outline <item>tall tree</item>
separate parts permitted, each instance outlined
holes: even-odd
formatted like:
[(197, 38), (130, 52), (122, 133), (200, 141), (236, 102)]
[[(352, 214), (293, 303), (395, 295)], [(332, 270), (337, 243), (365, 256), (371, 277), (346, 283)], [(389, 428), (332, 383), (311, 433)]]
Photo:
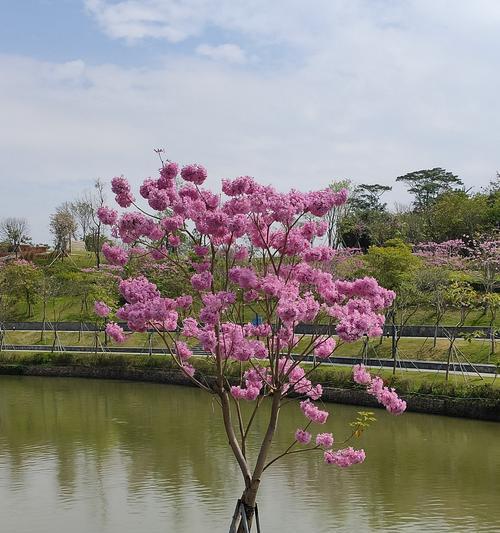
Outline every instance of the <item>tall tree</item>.
[[(327, 223), (327, 236), (328, 246), (337, 249), (342, 242), (341, 227), (342, 222), (349, 210), (349, 202), (341, 205), (335, 205), (324, 217)], [(335, 181), (328, 186), (335, 192), (339, 192), (340, 190), (345, 189), (350, 192), (352, 188), (352, 182), (348, 179)]]
[(12, 252), (14, 252), (17, 259), (19, 253), (20, 245), (29, 241), (29, 236), (28, 234), (29, 228), (27, 220), (24, 218), (9, 217), (4, 219), (0, 223), (0, 235), (3, 240), (7, 241)]
[(83, 241), (85, 241), (93, 224), (93, 207), (92, 198), (89, 193), (85, 193), (80, 197), (78, 198), (70, 204), (72, 213), (81, 232), (81, 237)]
[(101, 253), (102, 245), (105, 239), (104, 228), (97, 214), (98, 209), (104, 206), (105, 200), (105, 185), (103, 181), (98, 178), (94, 184), (94, 193), (90, 195), (91, 215), (92, 224), (88, 240), (87, 248), (94, 253), (96, 261), (96, 266), (99, 270), (101, 259)]
[(355, 187), (348, 203), (349, 209), (348, 214), (342, 219), (342, 233), (344, 244), (353, 247), (359, 247), (366, 249), (373, 244), (381, 244), (386, 240), (394, 236), (394, 233), (391, 222), (391, 216), (386, 209), (386, 203), (382, 202), (381, 198), (384, 193), (392, 189), (392, 187), (379, 184), (361, 184)]
[(462, 179), (450, 172), (442, 168), (439, 167), (431, 169), (421, 170), (411, 172), (396, 178), (396, 181), (408, 184), (408, 191), (415, 196), (414, 206), (418, 210), (425, 210), (443, 193), (451, 190), (456, 186), (463, 185)]
[(71, 205), (66, 202), (58, 207), (55, 212), (50, 218), (50, 230), (54, 237), (54, 244), (55, 250), (61, 253), (62, 257), (69, 252), (71, 252), (71, 240), (74, 236), (77, 230), (77, 224), (71, 209)]
[(386, 210), (387, 203), (380, 202), (383, 194), (393, 189), (391, 186), (378, 184), (360, 184), (354, 189), (351, 201), (351, 206), (358, 211), (377, 211), (381, 212)]

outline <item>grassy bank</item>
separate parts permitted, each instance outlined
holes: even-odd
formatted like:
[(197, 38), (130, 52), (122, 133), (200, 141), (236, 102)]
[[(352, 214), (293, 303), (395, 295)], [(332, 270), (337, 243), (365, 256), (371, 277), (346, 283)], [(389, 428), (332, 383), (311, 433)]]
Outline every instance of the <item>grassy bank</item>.
[[(387, 384), (394, 387), (403, 395), (425, 395), (441, 397), (500, 400), (500, 379), (490, 378), (469, 377), (466, 382), (462, 376), (452, 375), (447, 383), (442, 373), (398, 371), (394, 377), (390, 370), (377, 370), (376, 373), (386, 380)], [(154, 355), (86, 354), (38, 352), (0, 352), (0, 365), (12, 367), (14, 372), (16, 367), (44, 365), (48, 367), (69, 366), (81, 366), (95, 368), (108, 367), (138, 369), (154, 369), (170, 371), (176, 369), (175, 364), (169, 356)], [(333, 366), (326, 366), (316, 369), (310, 376), (314, 382), (320, 382), (325, 386), (346, 389), (362, 389), (352, 381), (351, 367)], [(194, 366), (205, 375), (210, 375), (213, 365), (204, 357), (196, 357), (191, 359)], [(234, 362), (229, 368), (228, 376), (238, 379), (240, 375), (240, 365)]]

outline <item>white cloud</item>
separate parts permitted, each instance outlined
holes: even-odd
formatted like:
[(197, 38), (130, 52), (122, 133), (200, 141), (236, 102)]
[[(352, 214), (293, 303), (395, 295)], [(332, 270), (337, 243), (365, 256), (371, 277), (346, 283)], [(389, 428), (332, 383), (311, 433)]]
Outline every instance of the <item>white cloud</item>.
[(246, 62), (246, 56), (243, 50), (238, 45), (226, 43), (218, 46), (213, 46), (206, 44), (202, 44), (197, 47), (196, 51), (199, 55), (204, 56), (217, 61), (224, 61), (232, 63), (242, 64)]
[[(500, 123), (500, 71), (497, 55), (500, 37), (492, 21), (500, 18), (500, 3), (483, 1), (426, 2), (356, 1), (319, 2), (315, 11), (298, 1), (280, 2), (221, 2), (219, 11), (212, 0), (111, 2), (88, 0), (86, 4), (109, 35), (130, 40), (154, 36), (174, 40), (203, 34), (208, 24), (250, 36), (258, 43), (284, 42), (297, 53), (276, 64), (231, 64), (228, 59), (253, 57), (254, 49), (239, 57), (239, 48), (199, 47), (197, 56), (173, 55), (151, 68), (127, 68), (109, 64), (91, 65), (81, 59), (59, 64), (12, 56), (0, 56), (0, 105), (4, 127), (0, 129), (0, 214), (19, 216), (17, 191), (22, 183), (28, 199), (34, 183), (40, 191), (29, 210), (37, 231), (45, 232), (47, 217), (57, 203), (76, 194), (95, 177), (109, 178), (122, 172), (136, 184), (156, 170), (157, 164), (151, 149), (165, 146), (170, 157), (183, 163), (195, 160), (208, 166), (211, 186), (217, 186), (219, 178), (249, 174), (283, 189), (324, 187), (334, 177), (349, 177), (366, 182), (392, 183), (395, 176), (414, 169), (442, 166), (459, 174), (468, 185), (483, 186), (499, 167)], [(401, 200), (401, 187), (388, 200)]]

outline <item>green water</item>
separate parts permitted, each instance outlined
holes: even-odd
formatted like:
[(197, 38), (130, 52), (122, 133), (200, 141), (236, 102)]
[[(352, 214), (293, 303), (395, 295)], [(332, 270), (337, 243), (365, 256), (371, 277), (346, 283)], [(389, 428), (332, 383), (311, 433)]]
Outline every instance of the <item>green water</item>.
[[(92, 533), (227, 532), (235, 500), (243, 490), (239, 473), (226, 444), (217, 409), (208, 396), (196, 389), (150, 384), (107, 381), (0, 376), (0, 532), (5, 533)], [(297, 454), (267, 470), (258, 499), (264, 532), (393, 531), (397, 532), (444, 531), (500, 531), (500, 424), (413, 414), (393, 418), (377, 409), (377, 422), (356, 445), (367, 450), (367, 462), (344, 471), (322, 463), (320, 455)], [(293, 401), (283, 408), (276, 450), (282, 450), (304, 418)], [(340, 439), (347, 433), (347, 423), (356, 415), (355, 407), (328, 404), (331, 417), (325, 429)], [(262, 432), (265, 420), (258, 419), (255, 427)]]

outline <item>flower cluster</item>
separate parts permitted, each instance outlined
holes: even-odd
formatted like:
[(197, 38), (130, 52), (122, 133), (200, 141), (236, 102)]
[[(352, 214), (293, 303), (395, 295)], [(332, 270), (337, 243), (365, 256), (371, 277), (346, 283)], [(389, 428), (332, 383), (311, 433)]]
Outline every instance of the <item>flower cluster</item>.
[(126, 179), (122, 176), (123, 177), (114, 177), (111, 182), (112, 186), (112, 192), (115, 193), (115, 200), (121, 207), (126, 208), (130, 206), (135, 200), (131, 193), (130, 186)]
[(125, 341), (126, 339), (124, 332), (122, 327), (117, 324), (113, 322), (109, 322), (106, 326), (105, 330), (108, 335), (116, 342), (121, 343)]
[(126, 250), (118, 246), (113, 246), (105, 242), (102, 247), (102, 251), (106, 259), (110, 264), (119, 266), (123, 266), (127, 263), (129, 259), (129, 255)]
[(108, 305), (101, 301), (96, 301), (94, 304), (94, 311), (96, 315), (103, 318), (108, 316), (110, 314), (111, 310)]
[(300, 407), (304, 415), (310, 420), (315, 423), (322, 424), (326, 423), (327, 419), (328, 419), (329, 413), (326, 411), (321, 410), (308, 399), (300, 402)]
[(406, 411), (407, 403), (398, 396), (394, 388), (385, 387), (382, 379), (378, 376), (372, 377), (363, 365), (360, 364), (353, 367), (353, 378), (356, 383), (363, 385), (367, 387), (367, 392), (376, 398), (378, 402), (382, 404), (390, 414), (399, 415)]
[(366, 455), (363, 449), (359, 450), (356, 450), (351, 447), (347, 447), (349, 448), (341, 449), (336, 451), (328, 450), (324, 452), (324, 459), (325, 463), (329, 464), (333, 464), (342, 468), (346, 468), (355, 464), (362, 463), (365, 459)]

